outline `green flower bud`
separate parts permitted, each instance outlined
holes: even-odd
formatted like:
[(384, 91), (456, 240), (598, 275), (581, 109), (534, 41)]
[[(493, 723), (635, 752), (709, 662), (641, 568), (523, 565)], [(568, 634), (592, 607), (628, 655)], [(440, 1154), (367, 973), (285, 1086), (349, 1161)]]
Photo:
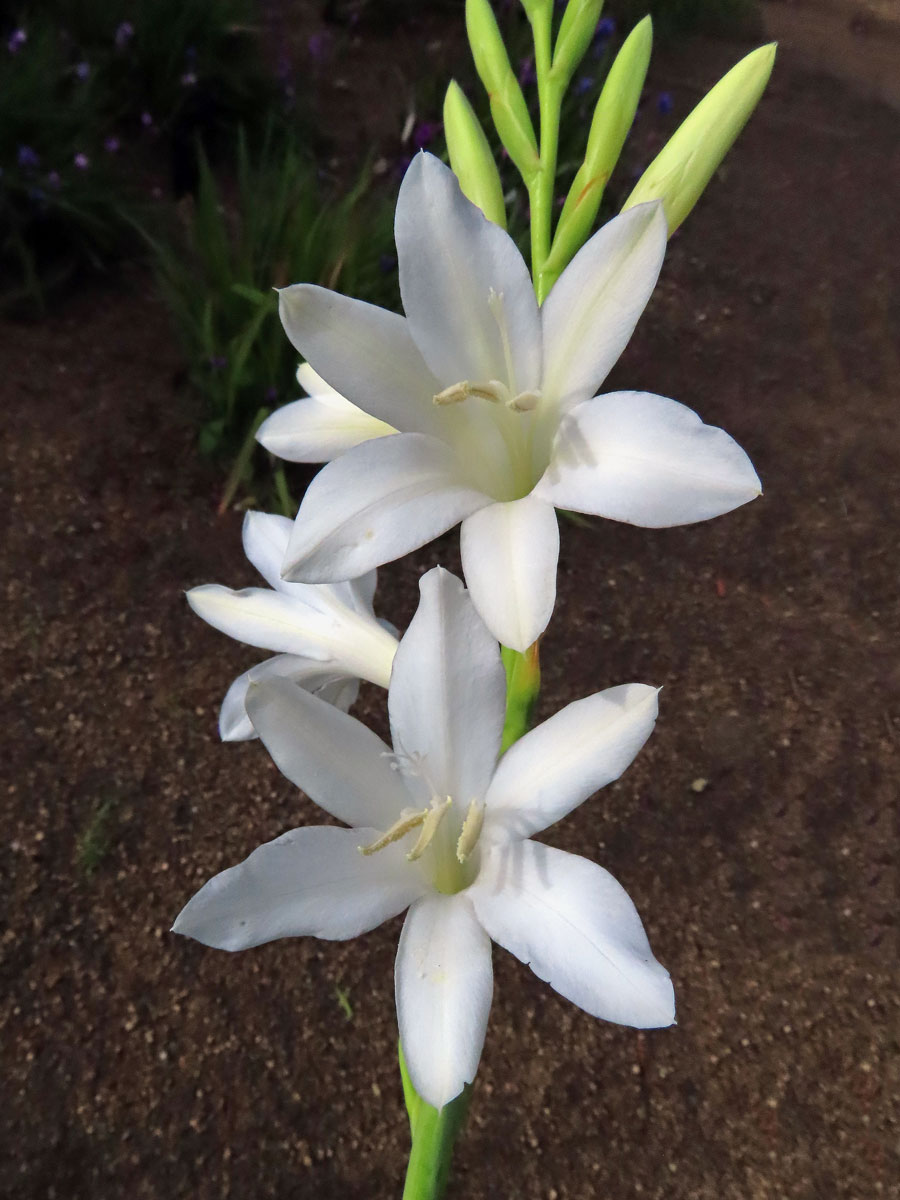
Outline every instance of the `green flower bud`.
[(444, 128), (451, 166), (459, 181), (463, 193), (484, 212), (486, 217), (503, 228), (506, 227), (505, 207), (500, 176), (487, 139), (470, 103), (457, 83), (452, 80), (446, 94), (443, 111)]
[(652, 44), (652, 21), (648, 15), (632, 30), (612, 64), (597, 104), (590, 129), (584, 161), (575, 176), (560, 217), (547, 266), (555, 276), (561, 272), (590, 234), (606, 184), (617, 161), (637, 108), (649, 63)]
[(603, 4), (603, 0), (569, 0), (561, 22), (553, 55), (552, 67), (554, 74), (558, 76), (561, 85), (565, 87), (588, 48), (594, 34)]
[(670, 235), (680, 225), (691, 210), (748, 119), (759, 100), (771, 74), (777, 46), (772, 43), (757, 49), (743, 59), (720, 80), (693, 110), (643, 174), (622, 210), (655, 199), (663, 199)]
[(526, 182), (530, 181), (539, 168), (540, 164), (535, 133), (523, 94), (511, 67), (499, 28), (488, 0), (466, 0), (466, 20), (468, 36), (477, 72), (489, 96), (492, 116), (502, 142)]
[(552, 10), (553, 0), (521, 0), (522, 6), (529, 20), (533, 22), (534, 18), (548, 10)]

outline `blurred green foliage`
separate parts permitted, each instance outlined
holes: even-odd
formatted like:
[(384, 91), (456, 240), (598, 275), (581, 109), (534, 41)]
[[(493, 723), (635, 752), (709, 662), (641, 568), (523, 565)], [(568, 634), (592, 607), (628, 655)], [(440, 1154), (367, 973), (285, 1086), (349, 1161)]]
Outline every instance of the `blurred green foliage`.
[(399, 304), (392, 234), (393, 197), (380, 200), (371, 192), (369, 172), (364, 170), (351, 190), (340, 195), (322, 185), (313, 162), (273, 123), (251, 154), (244, 131), (238, 137), (234, 189), (226, 191), (217, 181), (202, 151), (197, 196), (181, 203), (181, 221), (150, 240), (157, 280), (187, 357), (189, 381), (202, 398), (204, 409), (198, 445), (204, 454), (231, 459), (235, 463), (222, 504), (229, 503), (240, 486), (249, 486), (263, 451), (254, 449), (253, 433), (269, 410), (298, 396), (295, 374), (299, 357), (286, 338), (278, 317), (276, 288), (294, 282), (313, 282), (392, 308)]
[[(119, 170), (111, 128), (104, 114), (102, 83), (71, 52), (53, 25), (45, 20), (8, 34), (8, 47), (0, 47), (0, 275), (0, 309), (43, 311), (47, 290), (69, 278), (77, 266), (87, 263), (98, 266), (122, 245), (128, 234), (133, 197)], [(16, 33), (28, 39), (16, 46)]]
[(251, 0), (132, 0), (127, 4), (100, 4), (93, 0), (43, 0), (22, 5), (16, 23), (0, 26), (0, 212), (0, 310), (22, 313), (45, 311), (48, 294), (83, 266), (101, 267), (133, 242), (149, 171), (162, 161), (167, 183), (189, 187), (194, 180), (194, 147), (197, 135), (212, 143), (217, 131), (272, 108), (277, 85), (264, 72), (256, 38)]

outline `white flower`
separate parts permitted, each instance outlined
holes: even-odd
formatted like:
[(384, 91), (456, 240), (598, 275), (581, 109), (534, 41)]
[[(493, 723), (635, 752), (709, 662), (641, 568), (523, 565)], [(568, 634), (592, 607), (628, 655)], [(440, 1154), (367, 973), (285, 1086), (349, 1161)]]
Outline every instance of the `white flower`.
[(351, 582), (323, 585), (288, 583), (281, 578), (280, 568), (292, 529), (287, 517), (248, 511), (243, 524), (243, 544), (247, 557), (272, 588), (252, 588), (236, 591), (216, 584), (195, 587), (186, 594), (191, 607), (204, 621), (241, 642), (280, 653), (239, 676), (227, 691), (220, 714), (219, 727), (223, 740), (245, 740), (256, 736), (245, 708), (249, 683), (273, 676), (285, 678), (345, 710), (355, 701), (361, 677), (387, 688), (398, 640), (375, 616), (372, 605), (376, 582), (375, 570)]
[(362, 442), (398, 432), (392, 426), (371, 416), (342, 396), (331, 387), (305, 362), (297, 370), (297, 380), (309, 395), (278, 409), (262, 423), (256, 435), (258, 441), (271, 453), (285, 460), (305, 463), (328, 461)]
[[(619, 392), (592, 398), (625, 346), (654, 288), (667, 242), (666, 220), (659, 202), (636, 207), (610, 221), (577, 253), (539, 310), (526, 264), (508, 235), (463, 196), (451, 171), (429, 154), (418, 155), (401, 186), (396, 215), (396, 236), (404, 317), (312, 285), (298, 284), (280, 292), (281, 319), (293, 344), (328, 384), (354, 403), (344, 416), (332, 409), (331, 439), (344, 451), (313, 480), (300, 507), (284, 565), (285, 578), (317, 583), (353, 577), (404, 554), (462, 521), (461, 548), (466, 581), (483, 620), (502, 643), (522, 651), (542, 633), (553, 610), (559, 538), (554, 506), (652, 527), (685, 524), (725, 513), (757, 496), (761, 485), (745, 453), (722, 430), (704, 425), (695, 412), (669, 399), (643, 392)], [(311, 428), (265, 444), (291, 458), (328, 458), (329, 437)], [(363, 436), (353, 405), (400, 433)], [(344, 440), (333, 431), (344, 419), (348, 426)]]
[(498, 760), (504, 716), (505, 679), (499, 651), (458, 579), (437, 567), (421, 579), (421, 604), (396, 654), (388, 699), (394, 753), (361, 723), (301, 690), (272, 679), (252, 688), (247, 703), (254, 726), (282, 772), (330, 814), (351, 826), (298, 828), (255, 850), (244, 862), (215, 876), (191, 899), (173, 928), (215, 948), (239, 951), (283, 936), (313, 935), (329, 939), (349, 939), (408, 909), (396, 960), (396, 995), (401, 1039), (414, 1088), (438, 1109), (475, 1077), (492, 997), (491, 938), (510, 951), (564, 996), (597, 1017), (638, 1027), (668, 1026), (675, 1018), (669, 973), (654, 959), (634, 904), (609, 873), (588, 860), (529, 840), (623, 773), (651, 732), (657, 713), (656, 689), (638, 683), (617, 687), (572, 703), (516, 743)]

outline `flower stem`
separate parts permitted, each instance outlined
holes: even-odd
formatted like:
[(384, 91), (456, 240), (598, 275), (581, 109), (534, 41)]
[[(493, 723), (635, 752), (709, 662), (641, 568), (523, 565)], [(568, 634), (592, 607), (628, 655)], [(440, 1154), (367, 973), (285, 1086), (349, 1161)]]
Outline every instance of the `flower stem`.
[(545, 267), (550, 252), (552, 215), (557, 158), (562, 91), (552, 69), (552, 4), (537, 5), (530, 14), (535, 50), (535, 71), (537, 78), (540, 124), (540, 165), (529, 187), (531, 234), (532, 274), (538, 303), (543, 303), (552, 281), (545, 277)]
[(398, 1048), (402, 1083), (410, 1125), (412, 1143), (402, 1200), (439, 1200), (443, 1195), (448, 1181), (453, 1145), (467, 1114), (472, 1089), (467, 1085), (461, 1094), (440, 1110), (433, 1108), (416, 1093), (408, 1074), (401, 1044)]
[(528, 731), (541, 683), (539, 652), (539, 643), (537, 641), (522, 654), (507, 647), (502, 647), (502, 655), (507, 677), (507, 696), (506, 715), (501, 746), (501, 754)]

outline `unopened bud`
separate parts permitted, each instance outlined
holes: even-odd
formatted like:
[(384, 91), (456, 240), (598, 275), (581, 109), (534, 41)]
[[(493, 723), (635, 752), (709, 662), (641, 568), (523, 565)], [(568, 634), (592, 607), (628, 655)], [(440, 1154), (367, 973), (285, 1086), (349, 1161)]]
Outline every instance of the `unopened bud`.
[(560, 217), (547, 266), (555, 278), (562, 271), (590, 234), (606, 184), (619, 157), (622, 147), (635, 115), (649, 64), (652, 45), (652, 21), (648, 15), (633, 29), (614, 60), (597, 103), (589, 134), (584, 161), (575, 176)]
[(569, 0), (562, 18), (553, 54), (552, 67), (554, 74), (558, 76), (561, 87), (567, 84), (591, 43), (603, 5), (603, 0)]
[(769, 79), (775, 58), (776, 44), (772, 43), (757, 49), (743, 59), (720, 80), (692, 111), (647, 169), (624, 205), (623, 210), (654, 199), (661, 199), (664, 203), (670, 235), (678, 227), (689, 213), (755, 108)]
[(457, 83), (452, 80), (446, 94), (443, 111), (444, 127), (451, 166), (466, 197), (480, 208), (487, 218), (502, 227), (506, 228), (506, 213), (500, 177), (486, 136), (470, 103)]
[(489, 96), (492, 116), (500, 138), (511, 158), (527, 182), (534, 176), (540, 165), (535, 133), (522, 91), (512, 69), (500, 31), (488, 0), (466, 0), (466, 20), (468, 36), (477, 72)]

